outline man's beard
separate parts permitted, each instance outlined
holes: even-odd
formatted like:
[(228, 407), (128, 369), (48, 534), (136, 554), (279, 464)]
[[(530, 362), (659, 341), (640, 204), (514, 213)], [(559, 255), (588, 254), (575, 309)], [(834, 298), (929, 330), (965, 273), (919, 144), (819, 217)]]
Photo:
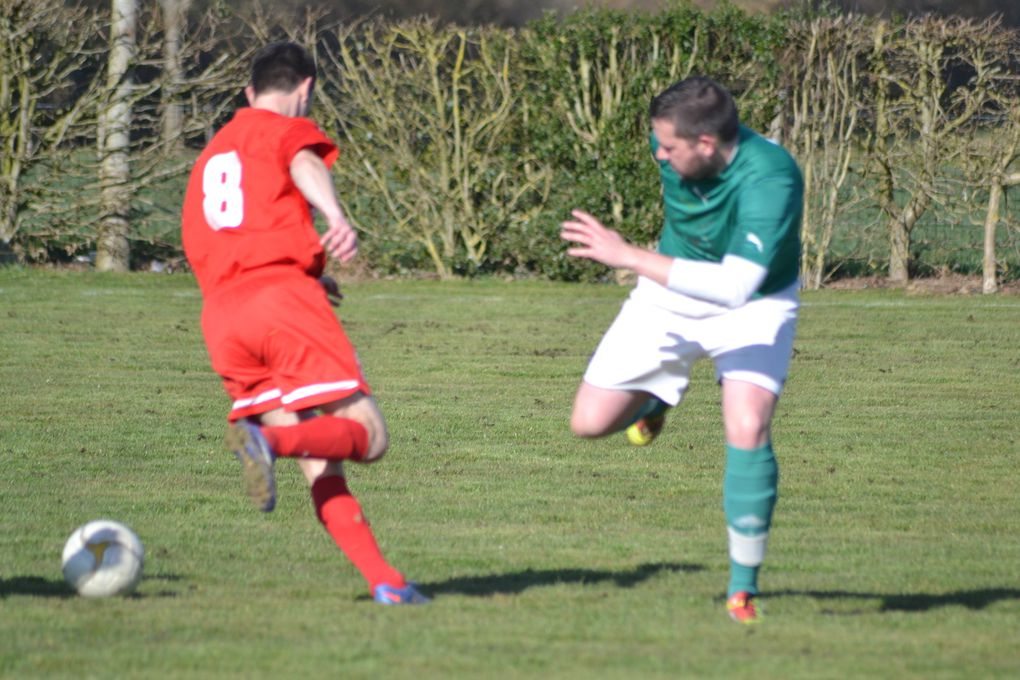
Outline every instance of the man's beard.
[(726, 162), (722, 155), (717, 153), (710, 158), (703, 159), (698, 166), (686, 173), (677, 172), (686, 180), (693, 181), (698, 181), (710, 179), (719, 175), (726, 166)]

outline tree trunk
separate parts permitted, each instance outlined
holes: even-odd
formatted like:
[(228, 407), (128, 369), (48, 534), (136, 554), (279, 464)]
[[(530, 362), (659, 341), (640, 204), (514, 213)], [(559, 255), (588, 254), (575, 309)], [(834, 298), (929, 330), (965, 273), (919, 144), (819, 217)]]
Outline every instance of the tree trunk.
[(163, 57), (164, 65), (164, 76), (162, 94), (163, 115), (162, 126), (162, 138), (165, 143), (174, 147), (180, 147), (183, 128), (183, 106), (177, 100), (183, 73), (181, 50), (182, 35), (185, 28), (185, 20), (192, 0), (160, 0), (163, 15), (164, 27)]
[(1000, 215), (1000, 203), (1003, 192), (1002, 185), (998, 177), (995, 177), (990, 187), (987, 211), (984, 226), (984, 244), (982, 292), (986, 294), (994, 293), (998, 291), (997, 278), (995, 239), (996, 228)]
[(112, 9), (110, 35), (110, 51), (107, 73), (107, 89), (110, 94), (110, 103), (101, 114), (101, 128), (104, 132), (101, 149), (101, 171), (102, 213), (95, 268), (102, 271), (125, 271), (129, 269), (130, 256), (128, 243), (130, 202), (131, 198), (129, 157), (132, 83), (130, 68), (136, 49), (137, 0), (112, 0)]
[(909, 280), (909, 256), (910, 234), (899, 219), (890, 221), (890, 244), (889, 279), (893, 284), (905, 285)]
[(998, 291), (997, 275), (996, 248), (995, 238), (997, 226), (1000, 219), (1000, 208), (1004, 187), (1020, 184), (1020, 172), (1004, 177), (994, 177), (989, 188), (989, 198), (984, 227), (983, 285), (981, 290), (985, 294), (990, 294)]
[(18, 207), (22, 190), (21, 180), (24, 160), (29, 157), (33, 132), (32, 115), (36, 109), (38, 97), (35, 93), (34, 84), (27, 75), (31, 61), (30, 49), (23, 42), (13, 44), (8, 64), (3, 64), (4, 70), (16, 72), (0, 74), (0, 106), (5, 111), (17, 112), (0, 121), (0, 135), (7, 137), (2, 144), (3, 155), (0, 159), (0, 168), (5, 186), (0, 191), (0, 248), (9, 253), (9, 245), (17, 230), (18, 220)]
[(889, 223), (890, 242), (889, 279), (893, 284), (906, 285), (909, 281), (910, 274), (909, 270), (911, 262), (910, 255), (911, 235), (920, 218), (924, 214), (931, 202), (930, 195), (922, 189), (919, 194), (906, 205)]

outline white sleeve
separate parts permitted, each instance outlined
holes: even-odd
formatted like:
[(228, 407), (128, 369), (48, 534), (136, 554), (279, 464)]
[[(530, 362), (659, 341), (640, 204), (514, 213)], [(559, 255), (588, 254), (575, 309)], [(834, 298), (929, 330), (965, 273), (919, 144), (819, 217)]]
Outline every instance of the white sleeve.
[(667, 286), (671, 290), (692, 297), (732, 308), (738, 307), (747, 302), (758, 289), (766, 277), (767, 270), (764, 266), (743, 258), (731, 255), (727, 255), (718, 263), (675, 258), (670, 269)]

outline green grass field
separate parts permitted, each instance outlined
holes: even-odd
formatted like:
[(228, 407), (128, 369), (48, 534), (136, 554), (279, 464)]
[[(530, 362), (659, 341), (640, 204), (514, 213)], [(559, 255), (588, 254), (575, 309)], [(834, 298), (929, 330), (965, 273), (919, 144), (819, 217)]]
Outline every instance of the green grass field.
[[(383, 608), (370, 601), (362, 581), (318, 524), (296, 465), (280, 462), (278, 510), (263, 516), (248, 505), (235, 461), (221, 446), (227, 401), (207, 363), (198, 323), (200, 297), (190, 275), (118, 275), (0, 269), (0, 677), (70, 677), (615, 678), (693, 677), (788, 678), (1002, 678), (1020, 676), (1020, 553), (1017, 472), (1020, 462), (1020, 297), (914, 297), (897, 291), (806, 293), (793, 369), (773, 433), (781, 469), (780, 499), (762, 583), (766, 620), (756, 628), (737, 627), (722, 612), (727, 565), (721, 497), (723, 455), (718, 403), (709, 365), (700, 366), (688, 400), (652, 448), (628, 449), (621, 436), (590, 443), (573, 439), (566, 428), (572, 396), (589, 354), (627, 291), (616, 287), (534, 283), (391, 281), (350, 284), (341, 313), (391, 426), (392, 451), (379, 465), (349, 469), (349, 477), (388, 557), (436, 599), (428, 608)], [(60, 576), (60, 548), (75, 526), (99, 516), (117, 519), (134, 527), (148, 548), (145, 578), (133, 597), (94, 601), (72, 595)]]

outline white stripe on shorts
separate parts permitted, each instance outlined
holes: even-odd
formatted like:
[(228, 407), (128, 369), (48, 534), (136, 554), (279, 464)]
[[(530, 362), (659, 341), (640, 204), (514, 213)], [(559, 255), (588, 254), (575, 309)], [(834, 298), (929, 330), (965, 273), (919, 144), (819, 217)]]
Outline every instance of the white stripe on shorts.
[(356, 380), (347, 380), (330, 383), (324, 383), (305, 386), (297, 389), (283, 396), (281, 400), (283, 404), (288, 405), (305, 398), (325, 393), (336, 391), (350, 390), (358, 387), (360, 383)]
[(232, 410), (239, 410), (271, 400), (280, 398), (282, 394), (281, 390), (277, 388), (272, 389), (249, 398), (235, 400), (232, 405)]

